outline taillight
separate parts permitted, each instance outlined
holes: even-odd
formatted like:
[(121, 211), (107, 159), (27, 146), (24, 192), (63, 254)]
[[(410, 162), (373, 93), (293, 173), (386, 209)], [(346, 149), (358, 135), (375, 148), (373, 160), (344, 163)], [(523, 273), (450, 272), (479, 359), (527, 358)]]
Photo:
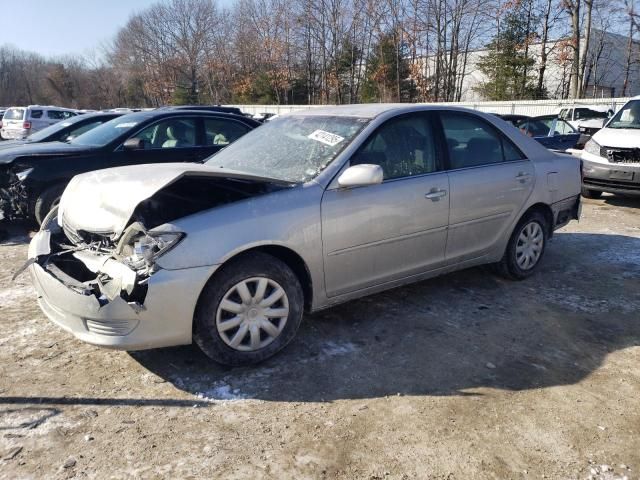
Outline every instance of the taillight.
[(27, 121), (26, 121), (24, 122), (23, 123), (23, 129), (30, 129), (31, 127), (31, 122)]

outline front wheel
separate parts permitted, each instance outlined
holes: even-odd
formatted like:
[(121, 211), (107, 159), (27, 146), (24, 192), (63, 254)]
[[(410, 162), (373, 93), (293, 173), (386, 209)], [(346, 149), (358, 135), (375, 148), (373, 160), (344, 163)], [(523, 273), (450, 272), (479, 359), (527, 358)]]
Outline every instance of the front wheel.
[(295, 336), (302, 319), (304, 302), (303, 292), (298, 278), (286, 264), (271, 255), (255, 252), (241, 257), (222, 267), (205, 286), (195, 311), (193, 339), (204, 353), (216, 362), (232, 366), (240, 366), (258, 363), (272, 356), (286, 346)]
[(549, 226), (545, 216), (538, 212), (532, 212), (520, 220), (513, 232), (509, 240), (506, 250), (502, 259), (496, 265), (498, 273), (507, 278), (518, 280), (526, 278), (533, 274), (535, 270), (538, 266), (544, 254), (549, 234)]
[(34, 213), (35, 218), (40, 226), (49, 212), (54, 208), (58, 206), (61, 197), (65, 189), (65, 185), (55, 185), (43, 191), (36, 201)]

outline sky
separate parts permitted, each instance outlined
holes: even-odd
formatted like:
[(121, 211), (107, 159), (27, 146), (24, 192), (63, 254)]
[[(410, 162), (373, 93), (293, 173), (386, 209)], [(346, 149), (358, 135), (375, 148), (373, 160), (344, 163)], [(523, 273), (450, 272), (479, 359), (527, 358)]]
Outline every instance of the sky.
[(23, 50), (36, 52), (46, 56), (85, 54), (97, 48), (104, 42), (112, 39), (118, 29), (124, 25), (132, 14), (157, 2), (158, 0), (0, 0), (2, 7), (0, 18), (0, 45), (9, 44)]

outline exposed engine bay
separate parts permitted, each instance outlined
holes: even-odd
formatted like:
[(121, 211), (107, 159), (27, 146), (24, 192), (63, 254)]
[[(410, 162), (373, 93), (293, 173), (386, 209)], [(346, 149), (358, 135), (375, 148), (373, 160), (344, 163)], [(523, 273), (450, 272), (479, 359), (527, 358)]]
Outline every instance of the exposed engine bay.
[(268, 182), (233, 178), (187, 175), (166, 186), (138, 204), (127, 226), (119, 236), (109, 232), (89, 232), (75, 229), (69, 225), (63, 215), (59, 218), (57, 209), (52, 211), (43, 222), (37, 249), (24, 268), (35, 262), (72, 290), (85, 295), (95, 295), (101, 307), (119, 297), (126, 301), (135, 311), (143, 310), (149, 279), (161, 268), (155, 263), (159, 257), (177, 245), (185, 236), (183, 232), (153, 230), (157, 227), (195, 213), (268, 193), (286, 187)]
[(12, 169), (8, 169), (0, 174), (0, 201), (0, 220), (5, 219), (12, 220), (28, 217), (28, 203), (27, 190), (21, 179)]

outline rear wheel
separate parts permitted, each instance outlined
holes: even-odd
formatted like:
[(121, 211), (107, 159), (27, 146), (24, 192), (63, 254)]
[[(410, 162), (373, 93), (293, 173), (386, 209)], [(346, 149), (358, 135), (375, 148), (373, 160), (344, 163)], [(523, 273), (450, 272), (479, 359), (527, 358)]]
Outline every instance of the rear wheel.
[(549, 235), (550, 227), (544, 215), (539, 212), (531, 212), (521, 219), (514, 230), (509, 240), (506, 250), (502, 259), (496, 265), (497, 272), (506, 278), (519, 280), (526, 278), (533, 274), (535, 270), (538, 266), (544, 254)]
[(597, 199), (601, 197), (603, 192), (601, 191), (589, 189), (583, 187), (581, 190), (581, 193), (583, 197), (591, 199)]
[(303, 292), (298, 278), (286, 264), (271, 255), (256, 252), (242, 257), (225, 266), (213, 276), (204, 289), (197, 306), (194, 321), (194, 340), (207, 356), (220, 363), (233, 366), (249, 365), (263, 361), (281, 350), (293, 339), (301, 322), (304, 302)]
[(54, 208), (58, 206), (60, 199), (65, 188), (65, 185), (54, 185), (43, 192), (38, 198), (35, 203), (34, 216), (40, 226), (49, 212)]

